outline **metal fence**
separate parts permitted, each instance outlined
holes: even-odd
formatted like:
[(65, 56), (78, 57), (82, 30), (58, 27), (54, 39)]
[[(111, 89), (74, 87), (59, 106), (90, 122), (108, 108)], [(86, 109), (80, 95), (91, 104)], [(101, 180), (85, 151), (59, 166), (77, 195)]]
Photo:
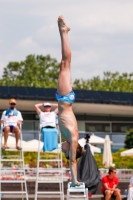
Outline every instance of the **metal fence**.
[[(129, 182), (131, 177), (133, 176), (133, 169), (116, 169), (117, 173), (116, 176), (119, 178), (119, 182)], [(36, 168), (32, 168), (26, 167), (25, 170), (26, 179), (29, 180), (36, 180), (36, 170), (37, 170)], [(49, 178), (51, 177), (50, 175), (54, 176), (53, 177), (53, 178), (58, 176), (58, 173), (53, 173), (54, 169), (55, 168), (45, 168), (43, 169), (42, 167), (42, 173), (43, 171), (42, 176), (43, 178), (47, 178), (49, 174)], [(65, 181), (69, 180), (70, 182), (71, 178), (71, 173), (69, 168), (63, 168), (63, 180)], [(10, 178), (11, 174), (14, 174), (14, 170), (11, 170), (10, 174), (8, 175), (7, 171), (6, 170), (3, 166), (1, 176), (7, 176), (7, 180), (9, 175)], [(102, 168), (99, 169), (101, 175), (101, 179), (104, 176), (108, 174), (108, 169)], [(19, 170), (19, 166), (16, 170), (16, 175), (17, 173), (17, 169), (18, 171)]]
[[(129, 182), (131, 177), (133, 176), (133, 169), (116, 169), (117, 173), (116, 174), (117, 178), (118, 176), (119, 182)], [(70, 180), (71, 179), (71, 175), (70, 170), (69, 168), (65, 168), (63, 169), (64, 171), (64, 181)], [(35, 174), (36, 169), (29, 168), (28, 167), (27, 172), (29, 172), (27, 175), (27, 179), (32, 179), (34, 176), (34, 172)], [(101, 176), (101, 178), (106, 175), (108, 174), (108, 169), (101, 168), (99, 169)], [(48, 169), (45, 169), (45, 173), (47, 170)], [(51, 168), (51, 172), (52, 174), (52, 170)]]

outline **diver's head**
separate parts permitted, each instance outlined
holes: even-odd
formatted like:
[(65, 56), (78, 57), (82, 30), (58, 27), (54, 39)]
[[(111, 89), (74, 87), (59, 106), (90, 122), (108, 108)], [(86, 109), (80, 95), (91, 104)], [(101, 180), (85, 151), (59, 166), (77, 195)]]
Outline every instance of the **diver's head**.
[[(66, 142), (62, 144), (62, 150), (64, 153), (66, 158), (69, 160), (69, 157), (70, 145), (68, 142)], [(76, 150), (76, 159), (80, 158), (83, 154), (84, 153), (83, 149), (80, 145), (79, 142)]]

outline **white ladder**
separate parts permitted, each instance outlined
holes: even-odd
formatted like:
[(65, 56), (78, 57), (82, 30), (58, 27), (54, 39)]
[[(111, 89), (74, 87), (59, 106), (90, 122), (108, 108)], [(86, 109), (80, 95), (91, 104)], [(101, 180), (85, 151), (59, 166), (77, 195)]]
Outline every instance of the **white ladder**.
[[(35, 195), (35, 200), (37, 200), (38, 195), (41, 195), (42, 193), (44, 200), (45, 198), (47, 199), (47, 195), (53, 195), (53, 197), (57, 195), (59, 195), (60, 200), (64, 200), (64, 189), (63, 176), (62, 159), (62, 155), (61, 148), (56, 151), (59, 153), (55, 154), (55, 158), (47, 159), (44, 158), (45, 156), (40, 155), (40, 142), (42, 133), (41, 132), (41, 125), (39, 125), (39, 132), (38, 130), (39, 136), (38, 153), (37, 169), (36, 178)], [(59, 184), (59, 191), (38, 191), (38, 187), (39, 183), (45, 183), (50, 184), (48, 183), (53, 183), (54, 186), (54, 183)], [(42, 162), (49, 162), (47, 163), (53, 162), (57, 162), (58, 164), (58, 168), (39, 168), (39, 163)], [(61, 146), (61, 132), (60, 134), (59, 129), (57, 129), (58, 131), (59, 141)], [(52, 176), (51, 174), (55, 174), (54, 173), (56, 174)], [(41, 174), (43, 175), (44, 173), (44, 176), (41, 176)], [(46, 197), (44, 196), (46, 195)], [(50, 154), (49, 155), (50, 157)], [(52, 200), (52, 197), (51, 198)]]
[[(3, 129), (3, 125), (1, 125), (0, 138), (1, 136), (0, 147), (0, 200), (1, 200), (2, 196), (8, 195), (10, 199), (10, 195), (13, 195), (14, 197), (14, 199), (21, 195), (22, 199), (23, 200), (25, 199), (28, 200), (28, 196), (26, 180), (25, 174), (24, 163), (24, 156), (23, 152), (22, 139), (22, 130), (20, 125), (20, 146), (22, 149), (22, 150), (18, 150), (15, 148), (11, 148), (4, 150), (7, 151), (11, 151), (15, 152), (15, 150), (18, 155), (2, 155), (3, 150), (1, 150), (2, 146)], [(2, 184), (6, 184), (4, 183), (11, 184), (16, 183), (20, 183), (21, 185), (21, 191), (2, 191)], [(17, 168), (7, 167), (7, 164), (6, 165), (5, 167), (2, 167), (2, 163), (14, 163), (14, 162), (18, 162), (20, 166), (21, 167)], [(15, 147), (15, 142), (14, 145)], [(10, 135), (12, 135), (11, 133)], [(24, 189), (25, 187), (25, 191)]]
[[(72, 187), (70, 187), (71, 183), (71, 182), (68, 183), (67, 196), (67, 200), (88, 200), (88, 188), (85, 188), (85, 184), (82, 182), (80, 182), (80, 186)], [(75, 195), (70, 193), (80, 193), (78, 196), (77, 194)]]

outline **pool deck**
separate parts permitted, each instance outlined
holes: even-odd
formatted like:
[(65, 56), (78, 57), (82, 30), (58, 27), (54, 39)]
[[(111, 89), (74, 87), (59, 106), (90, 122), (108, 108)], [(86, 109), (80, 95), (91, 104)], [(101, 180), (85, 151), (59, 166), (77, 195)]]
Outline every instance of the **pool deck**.
[[(30, 200), (34, 200), (35, 192), (35, 181), (27, 181), (28, 196)], [(39, 191), (51, 191), (51, 190), (55, 191), (59, 191), (59, 184), (50, 184), (49, 186), (46, 184), (40, 184), (39, 189)], [(56, 200), (61, 200), (59, 195), (54, 195), (54, 196), (50, 194), (44, 195), (39, 194), (38, 196), (38, 200), (43, 200), (47, 199)], [(101, 193), (101, 183), (100, 183), (97, 190), (96, 194), (94, 196), (93, 194), (91, 198), (88, 199), (100, 200), (104, 200), (104, 198), (102, 194)], [(14, 199), (18, 200), (22, 199), (22, 195), (9, 194), (5, 194), (1, 199), (5, 199), (7, 200)], [(124, 200), (127, 198), (124, 195), (124, 191), (127, 187), (129, 183), (127, 182), (120, 182), (118, 186), (121, 190), (122, 198)], [(13, 189), (19, 189), (20, 185), (18, 186), (17, 184), (17, 188), (16, 188), (16, 184), (13, 184), (12, 182), (12, 188), (10, 184), (2, 184), (2, 190), (3, 190), (13, 191)], [(69, 182), (64, 182), (64, 200), (67, 200), (67, 195), (66, 197), (67, 189), (67, 183)], [(73, 195), (79, 195), (79, 193)], [(24, 195), (23, 195), (24, 197), (26, 196)], [(23, 199), (25, 200), (25, 198)]]

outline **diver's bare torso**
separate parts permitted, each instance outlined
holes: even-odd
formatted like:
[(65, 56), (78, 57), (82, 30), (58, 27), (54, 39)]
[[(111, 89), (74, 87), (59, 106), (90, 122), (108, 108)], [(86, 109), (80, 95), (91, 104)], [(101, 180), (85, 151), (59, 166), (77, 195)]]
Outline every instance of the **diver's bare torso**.
[[(58, 104), (59, 116), (59, 124), (60, 130), (62, 134), (67, 140), (67, 141), (71, 143), (72, 133), (75, 135), (75, 132), (77, 132), (77, 138), (78, 136), (78, 131), (77, 122), (74, 114), (72, 109), (72, 105), (70, 103), (64, 102), (60, 102), (59, 100)], [(72, 130), (74, 131), (71, 131)]]

